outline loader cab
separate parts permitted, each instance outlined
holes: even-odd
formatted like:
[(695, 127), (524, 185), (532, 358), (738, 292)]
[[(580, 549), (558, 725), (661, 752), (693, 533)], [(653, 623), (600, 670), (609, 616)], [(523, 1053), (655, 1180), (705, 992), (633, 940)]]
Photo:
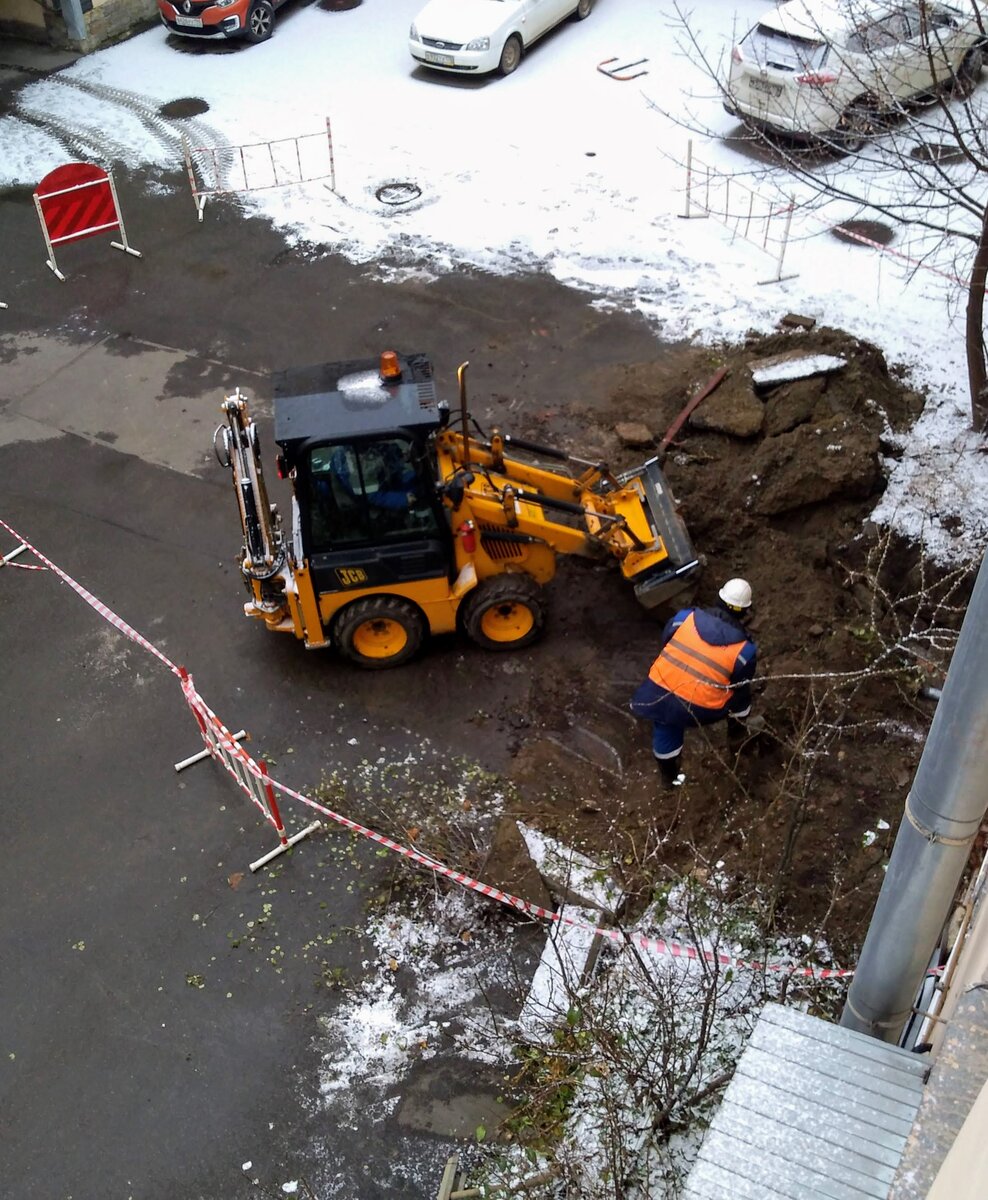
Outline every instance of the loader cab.
[(374, 359), (352, 361), (282, 372), (275, 380), (275, 439), (281, 449), (280, 468), (293, 481), (293, 536), (296, 558), (309, 564), (316, 594), (384, 586), (450, 576), (454, 559), (450, 523), (436, 489), (435, 433), (448, 421), (448, 410), (437, 401), (430, 362), (424, 355), (389, 355)]

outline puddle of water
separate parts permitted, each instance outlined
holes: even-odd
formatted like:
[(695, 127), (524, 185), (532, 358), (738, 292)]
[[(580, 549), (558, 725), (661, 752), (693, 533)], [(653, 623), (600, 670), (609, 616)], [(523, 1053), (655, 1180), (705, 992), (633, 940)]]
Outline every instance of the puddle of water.
[(871, 243), (876, 243), (883, 246), (890, 244), (894, 238), (894, 230), (890, 227), (881, 222), (864, 219), (856, 219), (847, 221), (830, 229), (832, 233), (839, 240), (852, 244), (861, 245)]
[(965, 155), (958, 145), (950, 143), (927, 143), (923, 142), (911, 149), (910, 156), (919, 162), (946, 163), (964, 161)]
[(185, 118), (200, 115), (209, 111), (209, 104), (200, 98), (194, 97), (182, 97), (161, 105), (158, 110), (159, 115), (168, 118)]

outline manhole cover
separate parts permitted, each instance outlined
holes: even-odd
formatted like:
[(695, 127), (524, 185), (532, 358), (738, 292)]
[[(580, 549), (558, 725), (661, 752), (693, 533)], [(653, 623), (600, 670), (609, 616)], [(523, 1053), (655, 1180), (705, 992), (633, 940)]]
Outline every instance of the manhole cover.
[(200, 98), (192, 97), (184, 97), (165, 103), (159, 107), (158, 112), (160, 116), (168, 118), (183, 118), (199, 115), (209, 111), (209, 104)]
[(321, 0), (320, 7), (328, 11), (344, 11), (352, 9), (359, 6), (362, 0)]
[(911, 157), (921, 162), (944, 163), (963, 161), (966, 157), (959, 145), (950, 143), (927, 143), (923, 142), (912, 148), (910, 152)]
[(421, 196), (421, 188), (413, 182), (392, 182), (381, 185), (374, 194), (378, 200), (385, 204), (395, 206), (410, 203)]
[(844, 222), (832, 228), (831, 232), (841, 241), (859, 245), (866, 244), (877, 244), (883, 246), (890, 244), (895, 236), (892, 228), (880, 222), (862, 219), (856, 219)]

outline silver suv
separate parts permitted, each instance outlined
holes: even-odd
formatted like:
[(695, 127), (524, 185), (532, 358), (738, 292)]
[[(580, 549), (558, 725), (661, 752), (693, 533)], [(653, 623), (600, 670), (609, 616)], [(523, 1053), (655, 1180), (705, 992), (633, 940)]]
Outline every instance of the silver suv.
[(879, 0), (848, 0), (844, 3), (790, 0), (770, 12), (733, 48), (728, 77), (724, 84), (724, 108), (751, 125), (802, 140), (820, 139), (849, 151), (860, 149), (865, 139), (878, 128), (880, 114), (901, 110), (904, 104), (952, 88), (963, 95), (970, 94), (982, 74), (988, 31), (981, 11), (973, 5), (968, 11), (943, 2), (883, 3)]

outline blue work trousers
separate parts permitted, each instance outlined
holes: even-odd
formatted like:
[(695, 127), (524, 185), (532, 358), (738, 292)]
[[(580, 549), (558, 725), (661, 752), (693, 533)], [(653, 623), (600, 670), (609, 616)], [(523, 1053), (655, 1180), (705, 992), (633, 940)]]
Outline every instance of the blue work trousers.
[(651, 721), (653, 726), (652, 741), (653, 755), (659, 760), (675, 758), (681, 753), (686, 729), (709, 725), (725, 719), (729, 714), (729, 703), (715, 709), (685, 703), (675, 695), (648, 680), (638, 688), (631, 701), (631, 712), (637, 717)]

